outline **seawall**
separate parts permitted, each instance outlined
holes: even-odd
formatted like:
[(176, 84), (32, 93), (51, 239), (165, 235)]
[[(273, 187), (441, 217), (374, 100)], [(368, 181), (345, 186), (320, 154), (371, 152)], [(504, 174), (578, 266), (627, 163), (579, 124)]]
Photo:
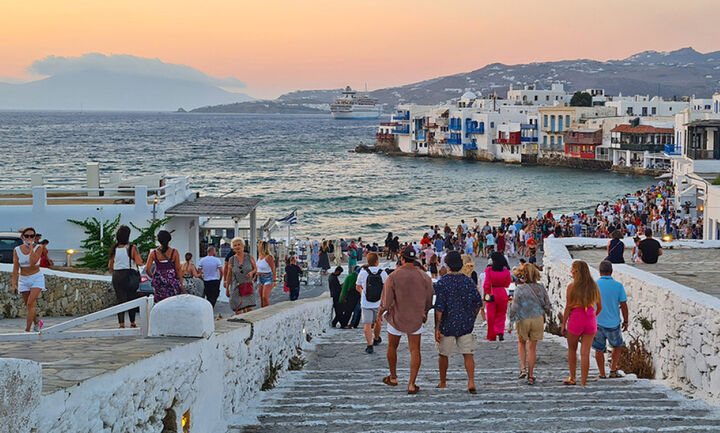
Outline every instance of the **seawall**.
[[(43, 269), (41, 270), (45, 275), (45, 283), (47, 290), (39, 297), (36, 307), (40, 316), (84, 315), (107, 308), (117, 303), (116, 296), (109, 276), (81, 274)], [(22, 298), (19, 294), (13, 294), (11, 290), (11, 280), (12, 264), (0, 264), (0, 314), (6, 318), (24, 317), (26, 313)]]
[[(716, 402), (720, 401), (720, 299), (654, 274), (623, 264), (616, 264), (612, 277), (623, 284), (628, 298), (629, 319), (629, 332), (623, 334), (626, 342), (631, 335), (642, 341), (652, 356), (657, 378), (666, 380), (673, 386), (684, 390), (704, 399)], [(563, 312), (568, 284), (572, 281), (570, 270), (573, 259), (567, 247), (594, 248), (605, 248), (608, 239), (572, 238), (546, 239), (545, 248), (543, 278), (553, 305), (553, 316), (557, 321), (557, 314)], [(720, 241), (675, 241), (671, 244), (675, 248), (720, 248)], [(591, 267), (594, 279), (599, 277), (597, 270)], [(626, 248), (630, 248), (631, 240), (626, 243)]]
[[(193, 433), (223, 432), (246, 416), (249, 402), (257, 396), (261, 387), (274, 369), (280, 376), (288, 367), (289, 358), (301, 354), (312, 338), (326, 331), (330, 322), (331, 300), (327, 295), (312, 299), (281, 303), (215, 323), (215, 332), (207, 338), (181, 338), (116, 339), (101, 347), (95, 339), (65, 340), (65, 344), (75, 345), (77, 356), (58, 362), (43, 363), (42, 372), (34, 362), (0, 358), (0, 385), (11, 379), (16, 386), (4, 389), (3, 401), (26, 400), (20, 413), (25, 421), (21, 424), (10, 424), (14, 418), (0, 416), (0, 431), (13, 431), (18, 433), (145, 432), (176, 431), (184, 414), (189, 415), (190, 429)], [(42, 374), (42, 395), (37, 391), (29, 398), (23, 390), (25, 383), (36, 387)], [(57, 375), (59, 368), (66, 378), (78, 377), (59, 384), (48, 379)], [(104, 373), (91, 375), (102, 366), (108, 368)]]

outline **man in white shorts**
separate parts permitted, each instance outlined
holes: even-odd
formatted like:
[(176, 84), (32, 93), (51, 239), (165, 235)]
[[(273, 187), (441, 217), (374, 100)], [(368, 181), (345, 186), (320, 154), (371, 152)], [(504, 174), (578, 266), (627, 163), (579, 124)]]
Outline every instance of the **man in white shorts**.
[(383, 342), (380, 336), (381, 328), (380, 323), (377, 319), (381, 296), (384, 284), (388, 276), (386, 272), (378, 267), (379, 259), (378, 253), (374, 252), (370, 252), (367, 256), (368, 266), (362, 268), (359, 272), (356, 283), (356, 289), (361, 295), (362, 321), (364, 325), (364, 332), (367, 344), (365, 351), (369, 354), (373, 353), (373, 347)]
[(427, 313), (432, 307), (433, 290), (431, 278), (416, 263), (417, 255), (415, 250), (411, 245), (402, 250), (401, 259), (402, 265), (388, 276), (383, 290), (378, 317), (378, 322), (382, 319), (384, 312), (387, 321), (388, 341), (387, 357), (390, 374), (383, 378), (383, 383), (392, 386), (398, 386), (398, 381), (396, 369), (397, 363), (397, 350), (402, 334), (407, 334), (410, 354), (410, 375), (407, 394), (416, 394), (420, 389), (415, 383), (421, 363), (420, 341), (424, 323), (427, 319)]

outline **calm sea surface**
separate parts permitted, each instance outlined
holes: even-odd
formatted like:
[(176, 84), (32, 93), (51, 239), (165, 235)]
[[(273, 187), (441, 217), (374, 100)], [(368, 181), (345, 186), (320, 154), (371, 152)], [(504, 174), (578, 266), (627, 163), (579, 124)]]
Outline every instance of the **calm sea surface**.
[(493, 223), (503, 216), (515, 216), (525, 210), (534, 214), (537, 208), (552, 209), (555, 214), (589, 208), (595, 204), (650, 185), (653, 178), (547, 167), (524, 167), (502, 164), (349, 153), (359, 142), (372, 143), (378, 121), (337, 121), (322, 115), (229, 115), (150, 113), (82, 113), (0, 112), (0, 148), (3, 156), (2, 173), (18, 174), (43, 169), (46, 173), (83, 176), (86, 162), (101, 162), (101, 170), (120, 170), (129, 174), (156, 173), (191, 175), (193, 187), (205, 194), (221, 194), (237, 188), (237, 195), (260, 197), (259, 221), (269, 217), (280, 218), (297, 207), (300, 217), (295, 233), (312, 237), (331, 236), (359, 236), (380, 241), (389, 230), (405, 238), (418, 235), (429, 224), (459, 223), (459, 219), (489, 219)]

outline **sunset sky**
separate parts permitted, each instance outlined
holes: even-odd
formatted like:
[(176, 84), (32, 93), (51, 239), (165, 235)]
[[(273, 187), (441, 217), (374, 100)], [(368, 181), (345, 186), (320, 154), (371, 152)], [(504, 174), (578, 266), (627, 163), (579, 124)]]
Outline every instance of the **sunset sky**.
[(504, 1), (464, 0), (427, 1), (423, 0), (263, 0), (259, 1), (219, 0), (190, 1), (186, 0), (58, 0), (6, 1), (0, 7), (0, 81), (36, 79), (27, 69), (32, 62), (48, 56), (78, 56), (92, 52), (134, 55), (187, 65), (217, 77), (235, 77), (248, 85), (243, 91), (255, 97), (275, 97), (284, 92), (299, 89), (324, 89), (344, 86), (380, 88), (476, 69), (492, 62), (516, 63), (577, 58), (608, 59), (622, 58), (643, 50), (670, 50), (691, 46), (702, 52), (720, 50), (720, 0), (508, 0)]

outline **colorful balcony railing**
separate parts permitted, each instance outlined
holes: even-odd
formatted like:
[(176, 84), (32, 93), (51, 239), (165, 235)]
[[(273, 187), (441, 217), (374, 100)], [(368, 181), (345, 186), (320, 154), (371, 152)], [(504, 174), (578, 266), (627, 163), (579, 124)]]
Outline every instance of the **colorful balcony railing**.
[(410, 126), (408, 125), (401, 125), (392, 130), (392, 133), (397, 134), (409, 134), (410, 132)]
[(679, 145), (666, 145), (668, 144), (664, 145), (664, 153), (668, 155), (677, 156), (681, 155), (681, 150)]
[(451, 144), (458, 145), (462, 143), (461, 140), (461, 138), (448, 138), (447, 140), (447, 144)]
[(526, 143), (524, 142), (537, 143), (538, 141), (538, 137), (521, 137), (521, 142)]
[(393, 115), (393, 121), (408, 121), (410, 117), (410, 116), (408, 111), (399, 111), (394, 114)]

